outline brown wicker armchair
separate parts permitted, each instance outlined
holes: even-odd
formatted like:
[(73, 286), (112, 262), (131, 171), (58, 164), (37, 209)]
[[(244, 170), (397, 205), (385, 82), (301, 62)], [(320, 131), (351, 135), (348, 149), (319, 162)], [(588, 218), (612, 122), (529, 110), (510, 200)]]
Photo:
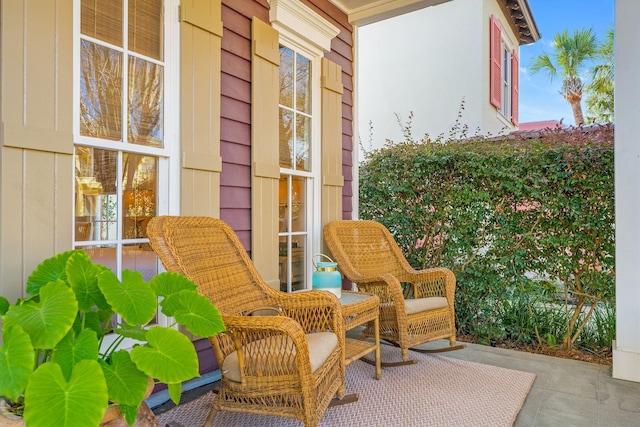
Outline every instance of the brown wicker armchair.
[[(147, 230), (151, 245), (167, 269), (184, 274), (198, 285), (199, 292), (209, 298), (221, 313), (227, 331), (209, 339), (220, 365), (222, 375), (220, 391), (213, 401), (212, 410), (204, 425), (211, 425), (216, 411), (221, 410), (283, 416), (300, 420), (308, 427), (317, 425), (334, 397), (344, 397), (344, 326), (338, 299), (332, 293), (320, 291), (288, 294), (273, 289), (264, 282), (232, 229), (223, 221), (207, 217), (177, 217), (161, 216), (150, 220)], [(258, 315), (261, 310), (275, 311), (276, 315)]]
[[(447, 268), (435, 268), (417, 271), (409, 265), (393, 237), (384, 225), (374, 221), (356, 220), (340, 220), (328, 223), (323, 231), (325, 241), (340, 269), (346, 277), (357, 285), (358, 291), (379, 296), (381, 302), (379, 315), (380, 338), (400, 347), (403, 362), (382, 364), (387, 366), (410, 363), (407, 350), (427, 352), (455, 350), (464, 346), (456, 346), (455, 314), (454, 309), (455, 275)], [(437, 350), (419, 350), (411, 347), (424, 343), (444, 338), (449, 339), (450, 347)], [(364, 331), (364, 336), (374, 336), (370, 325)]]

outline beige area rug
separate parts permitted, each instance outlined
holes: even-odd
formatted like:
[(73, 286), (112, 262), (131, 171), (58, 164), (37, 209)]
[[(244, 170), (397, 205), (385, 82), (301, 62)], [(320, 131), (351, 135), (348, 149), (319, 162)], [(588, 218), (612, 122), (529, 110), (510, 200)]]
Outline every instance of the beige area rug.
[[(374, 380), (374, 367), (358, 360), (346, 368), (346, 393), (356, 393), (360, 396), (357, 402), (329, 408), (320, 423), (321, 427), (371, 426), (460, 427), (491, 427), (512, 426), (535, 379), (535, 374), (486, 365), (435, 355), (410, 352), (410, 357), (418, 359), (420, 363), (405, 366), (384, 368), (381, 380)], [(210, 392), (198, 398), (159, 415), (160, 427), (175, 422), (186, 427), (202, 426), (210, 408), (210, 404), (215, 395)], [(302, 422), (282, 417), (226, 412), (216, 413), (213, 425), (229, 427), (302, 427)], [(382, 361), (399, 361), (400, 350), (382, 344)]]

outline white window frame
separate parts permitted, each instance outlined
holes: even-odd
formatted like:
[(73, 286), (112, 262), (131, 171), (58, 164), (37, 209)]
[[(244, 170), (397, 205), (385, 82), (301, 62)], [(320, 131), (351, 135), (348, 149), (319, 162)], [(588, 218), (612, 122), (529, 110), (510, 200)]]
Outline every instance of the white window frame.
[[(320, 252), (322, 240), (321, 217), (321, 183), (322, 171), (321, 158), (322, 140), (321, 129), (322, 123), (321, 110), (321, 77), (322, 73), (321, 60), (326, 52), (331, 50), (331, 40), (339, 34), (340, 30), (332, 24), (298, 0), (269, 0), (271, 25), (280, 33), (280, 44), (298, 51), (311, 61), (312, 85), (311, 95), (312, 99), (312, 137), (310, 154), (311, 158), (310, 173), (304, 175), (300, 170), (295, 173), (309, 178), (307, 196), (308, 200), (307, 211), (307, 223), (308, 237), (306, 243), (306, 256), (310, 258), (305, 260), (305, 275), (308, 279), (305, 283), (306, 288), (310, 288), (313, 269), (312, 259), (313, 255)], [(281, 173), (292, 173), (291, 169), (281, 169)]]
[[(158, 157), (158, 173), (157, 215), (169, 214), (174, 215), (179, 213), (180, 165), (180, 124), (179, 120), (180, 90), (180, 78), (179, 74), (180, 60), (180, 30), (178, 13), (180, 0), (164, 0), (165, 25), (164, 30), (164, 82), (164, 148), (125, 144), (120, 141), (98, 141), (93, 138), (80, 135), (80, 122), (79, 118), (80, 104), (80, 49), (81, 33), (80, 24), (81, 0), (74, 0), (73, 9), (73, 129), (74, 145), (85, 146), (116, 151), (120, 157), (124, 151)], [(103, 240), (101, 244), (115, 245), (119, 248), (129, 240), (118, 236), (117, 240)], [(156, 324), (167, 326), (173, 322), (159, 311)], [(116, 265), (119, 278), (122, 270), (122, 255), (120, 250), (116, 250)], [(122, 348), (133, 346), (134, 340), (127, 340)], [(163, 271), (164, 267), (158, 259), (157, 272)], [(122, 228), (122, 217), (118, 214), (118, 228)], [(103, 345), (109, 345), (111, 341), (110, 337), (105, 337)], [(123, 0), (123, 11), (127, 10), (128, 0)], [(122, 48), (113, 47), (120, 51), (127, 49), (124, 39)], [(126, 73), (123, 73), (123, 87), (126, 87)], [(81, 36), (90, 41), (91, 37)], [(73, 168), (71, 177), (76, 175)], [(118, 176), (123, 175), (118, 170)], [(74, 221), (73, 217), (69, 220)]]
[(321, 60), (322, 56), (297, 41), (285, 36), (281, 35), (280, 44), (304, 56), (310, 60), (311, 76), (311, 125), (310, 158), (309, 171), (305, 171), (288, 168), (280, 168), (280, 173), (288, 175), (306, 178), (305, 199), (305, 216), (306, 232), (292, 232), (289, 227), (287, 232), (278, 235), (306, 235), (305, 244), (305, 275), (307, 279), (304, 283), (306, 288), (310, 288), (313, 269), (311, 258), (314, 254), (320, 252), (321, 244), (320, 216), (321, 196), (321, 91), (320, 83), (321, 69)]
[(513, 87), (512, 76), (512, 64), (513, 48), (510, 42), (505, 36), (505, 30), (502, 31), (501, 48), (501, 77), (500, 75), (502, 95), (501, 106), (498, 110), (499, 116), (507, 121), (508, 125), (511, 126), (512, 100), (512, 91)]

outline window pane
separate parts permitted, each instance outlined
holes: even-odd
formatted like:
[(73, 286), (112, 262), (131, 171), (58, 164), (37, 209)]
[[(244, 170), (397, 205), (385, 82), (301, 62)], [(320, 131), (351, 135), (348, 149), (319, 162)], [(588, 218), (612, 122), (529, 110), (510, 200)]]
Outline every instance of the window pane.
[(306, 256), (305, 251), (305, 246), (306, 236), (292, 236), (291, 263), (291, 276), (292, 290), (299, 290), (305, 288), (306, 277), (305, 260)]
[[(279, 238), (279, 268), (280, 290), (284, 292), (304, 289), (306, 280), (305, 257), (305, 236), (300, 236), (284, 237)], [(289, 242), (291, 246), (291, 250), (289, 252)]]
[(156, 215), (157, 158), (137, 154), (123, 153), (123, 207), (122, 211), (123, 223), (123, 235), (124, 239), (146, 238), (146, 227), (149, 220)]
[(296, 54), (296, 103), (295, 110), (310, 114), (311, 112), (311, 65), (310, 60), (299, 54)]
[(123, 11), (122, 0), (82, 0), (81, 5), (81, 30), (82, 34), (98, 39), (117, 46), (122, 47), (123, 23)]
[(306, 180), (304, 178), (292, 176), (291, 179), (292, 184), (291, 187), (291, 198), (292, 202), (290, 216), (291, 214), (291, 227), (293, 232), (306, 231), (306, 191), (305, 184)]
[(109, 240), (117, 238), (117, 205), (116, 184), (117, 152), (86, 147), (75, 147), (75, 241), (100, 240)]
[(163, 96), (164, 78), (163, 67), (153, 63), (134, 57), (130, 57), (128, 78), (129, 84), (129, 106), (128, 135), (129, 143), (163, 148), (163, 131), (164, 111)]
[(298, 114), (296, 118), (296, 136), (295, 140), (296, 158), (296, 164), (295, 169), (299, 170), (310, 171), (310, 158), (311, 136), (311, 118), (309, 117)]
[(289, 231), (289, 225), (288, 227), (289, 219), (289, 177), (286, 175), (281, 175), (279, 182), (279, 232), (285, 232)]
[(503, 62), (502, 66), (503, 70), (503, 78), (504, 82), (508, 82), (509, 79), (510, 57), (509, 51), (505, 48), (504, 50), (503, 48)]
[(80, 85), (80, 131), (81, 135), (112, 140), (121, 140), (122, 116), (122, 54), (111, 49), (83, 40), (81, 44)]
[(280, 167), (287, 168), (293, 168), (293, 128), (294, 122), (293, 118), (294, 116), (293, 112), (280, 108), (279, 129), (279, 159)]
[(162, 60), (163, 44), (162, 5), (162, 0), (129, 0), (128, 7), (128, 48), (130, 50), (157, 60)]
[(93, 262), (105, 266), (114, 272), (116, 272), (116, 247), (113, 245), (108, 245), (106, 246), (92, 247), (88, 247), (82, 248), (89, 256)]
[(292, 50), (281, 46), (280, 49), (279, 83), (280, 87), (280, 104), (287, 107), (292, 108), (294, 107), (293, 103), (294, 79), (294, 54)]
[(122, 262), (122, 268), (141, 272), (145, 281), (149, 281), (154, 276), (158, 274), (157, 267), (157, 257), (154, 252), (148, 244), (138, 245), (140, 244), (132, 244), (128, 245), (123, 245)]

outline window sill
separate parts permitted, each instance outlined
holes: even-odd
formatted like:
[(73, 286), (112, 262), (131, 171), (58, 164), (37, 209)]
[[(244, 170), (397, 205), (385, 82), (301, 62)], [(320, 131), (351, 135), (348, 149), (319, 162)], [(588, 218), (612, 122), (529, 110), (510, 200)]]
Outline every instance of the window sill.
[(496, 116), (503, 124), (506, 129), (511, 130), (516, 130), (516, 128), (509, 118), (506, 117), (500, 110), (496, 109)]

